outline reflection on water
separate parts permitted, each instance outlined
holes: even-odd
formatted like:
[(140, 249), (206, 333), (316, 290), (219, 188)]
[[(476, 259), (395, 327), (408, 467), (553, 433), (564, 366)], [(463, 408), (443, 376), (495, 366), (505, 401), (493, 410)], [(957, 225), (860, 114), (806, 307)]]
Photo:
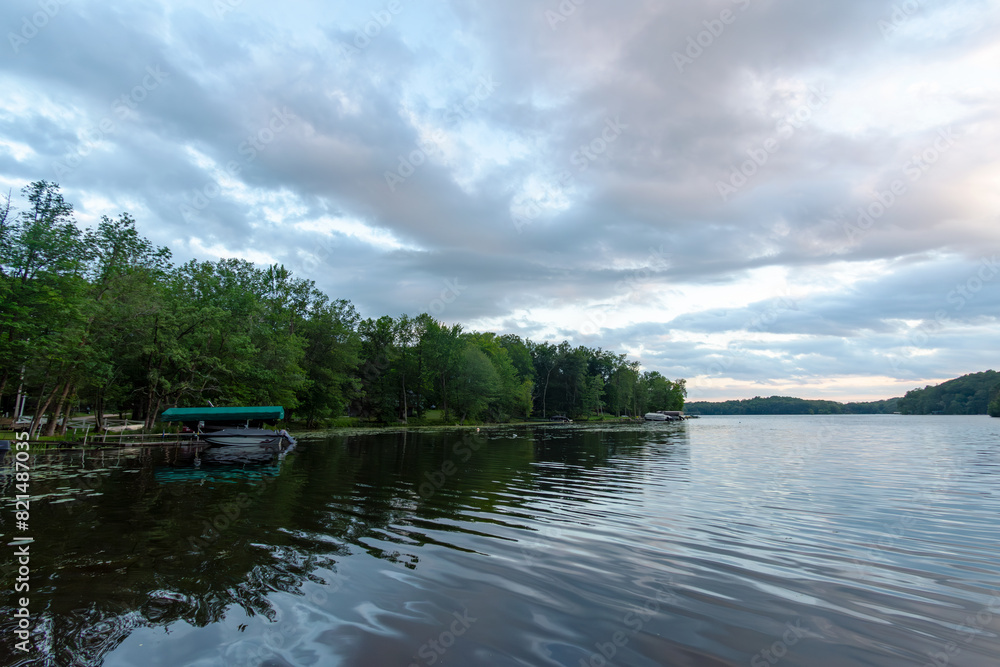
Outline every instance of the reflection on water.
[[(243, 458), (178, 448), (38, 455), (32, 463), (31, 597), (36, 651), (18, 664), (85, 665), (605, 665), (885, 665), (906, 664), (993, 665), (1000, 654), (999, 419), (839, 416), (704, 418), (695, 422), (604, 427), (566, 426), (334, 435), (303, 438), (295, 451)], [(14, 491), (8, 468), (2, 476), (4, 543), (11, 541)], [(0, 624), (0, 653), (12, 655), (12, 599), (8, 595)], [(9, 557), (2, 560), (3, 588), (12, 590), (15, 570)]]

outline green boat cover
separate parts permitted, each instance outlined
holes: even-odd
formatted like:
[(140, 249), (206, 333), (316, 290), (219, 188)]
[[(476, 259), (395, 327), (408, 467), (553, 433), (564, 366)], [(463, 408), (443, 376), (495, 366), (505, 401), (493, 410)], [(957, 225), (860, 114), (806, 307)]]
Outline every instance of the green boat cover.
[(276, 421), (284, 418), (284, 410), (282, 406), (255, 406), (253, 407), (208, 407), (186, 408), (170, 408), (162, 413), (161, 420), (165, 422), (224, 421), (259, 420)]

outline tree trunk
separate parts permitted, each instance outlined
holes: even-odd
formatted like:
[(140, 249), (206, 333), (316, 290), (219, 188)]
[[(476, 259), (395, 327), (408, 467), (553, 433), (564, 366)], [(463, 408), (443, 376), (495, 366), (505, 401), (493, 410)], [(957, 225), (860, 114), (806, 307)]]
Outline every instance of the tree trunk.
[(45, 386), (43, 383), (43, 388), (39, 395), (38, 403), (29, 431), (29, 437), (38, 432), (41, 426), (41, 419), (47, 409), (59, 386), (57, 384), (54, 390), (49, 395), (43, 404), (42, 400), (45, 394)]
[(13, 416), (16, 419), (22, 416), (22, 411), (23, 403), (26, 402), (26, 392), (24, 392), (24, 380), (25, 366), (22, 365), (17, 393), (16, 393)]
[(446, 385), (446, 379), (444, 374), (442, 374), (441, 378), (442, 396), (442, 400), (444, 412), (444, 419), (447, 423), (449, 412), (448, 407), (448, 403)]
[(543, 388), (543, 419), (547, 418), (547, 390), (551, 373), (554, 368), (554, 364), (549, 370), (546, 375), (545, 384)]
[[(147, 428), (152, 428), (152, 425), (155, 420), (156, 410), (153, 405), (153, 400), (156, 393), (155, 389), (156, 383), (151, 377), (149, 380), (149, 387), (147, 392), (146, 403), (144, 407), (144, 413), (143, 418)], [(162, 357), (157, 366), (156, 376), (159, 377), (163, 363)], [(157, 396), (157, 408), (162, 399)]]
[(104, 426), (104, 389), (100, 388), (98, 391), (97, 399), (95, 407), (95, 432), (100, 431)]
[(46, 425), (44, 435), (47, 436), (54, 436), (58, 425), (58, 421), (63, 411), (65, 402), (66, 402), (71, 388), (71, 382), (67, 381), (62, 392), (55, 406), (53, 417), (50, 422)]
[(76, 387), (71, 385), (70, 388), (69, 396), (63, 404), (62, 412), (63, 416), (63, 421), (62, 426), (59, 427), (59, 435), (66, 435), (66, 430), (69, 426), (69, 412), (71, 407), (73, 407), (73, 401), (76, 397)]
[(156, 402), (155, 408), (151, 411), (147, 417), (146, 422), (144, 426), (145, 429), (150, 430), (152, 429), (156, 421), (156, 417), (159, 413), (162, 402), (162, 398), (158, 398)]
[(423, 378), (423, 355), (422, 348), (419, 348), (418, 359), (417, 384), (416, 395), (416, 412), (418, 417), (423, 417), (424, 413), (421, 389), (424, 381)]
[(61, 411), (63, 415), (63, 424), (58, 429), (60, 437), (61, 436), (65, 435), (68, 427), (69, 416), (71, 407), (75, 398), (75, 387), (71, 384), (68, 398), (65, 401)]
[(403, 416), (403, 422), (404, 424), (408, 423), (408, 412), (406, 390), (405, 373), (401, 373), (402, 381), (402, 394)]

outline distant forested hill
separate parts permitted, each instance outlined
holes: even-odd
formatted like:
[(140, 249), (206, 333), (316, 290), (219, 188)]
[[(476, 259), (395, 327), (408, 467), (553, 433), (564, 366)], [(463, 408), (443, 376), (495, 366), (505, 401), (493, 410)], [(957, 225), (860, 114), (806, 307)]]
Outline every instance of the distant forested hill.
[(937, 385), (909, 391), (899, 402), (899, 410), (904, 414), (987, 414), (988, 412), (994, 416), (1000, 416), (1000, 373), (992, 370), (970, 374)]
[(873, 402), (843, 403), (826, 400), (811, 400), (792, 397), (772, 396), (767, 398), (757, 397), (750, 399), (715, 402), (689, 402), (685, 404), (685, 411), (690, 414), (715, 415), (763, 415), (786, 414), (875, 414), (892, 413), (898, 411), (897, 402), (901, 399), (895, 398)]

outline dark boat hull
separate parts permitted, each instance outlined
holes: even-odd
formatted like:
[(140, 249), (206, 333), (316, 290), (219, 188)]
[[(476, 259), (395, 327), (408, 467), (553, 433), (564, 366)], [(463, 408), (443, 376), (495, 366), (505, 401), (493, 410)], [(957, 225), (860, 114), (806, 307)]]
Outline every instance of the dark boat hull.
[(293, 439), (286, 433), (262, 429), (248, 428), (250, 429), (225, 429), (201, 434), (201, 440), (211, 445), (216, 446), (247, 448), (280, 448), (287, 443), (294, 443)]

